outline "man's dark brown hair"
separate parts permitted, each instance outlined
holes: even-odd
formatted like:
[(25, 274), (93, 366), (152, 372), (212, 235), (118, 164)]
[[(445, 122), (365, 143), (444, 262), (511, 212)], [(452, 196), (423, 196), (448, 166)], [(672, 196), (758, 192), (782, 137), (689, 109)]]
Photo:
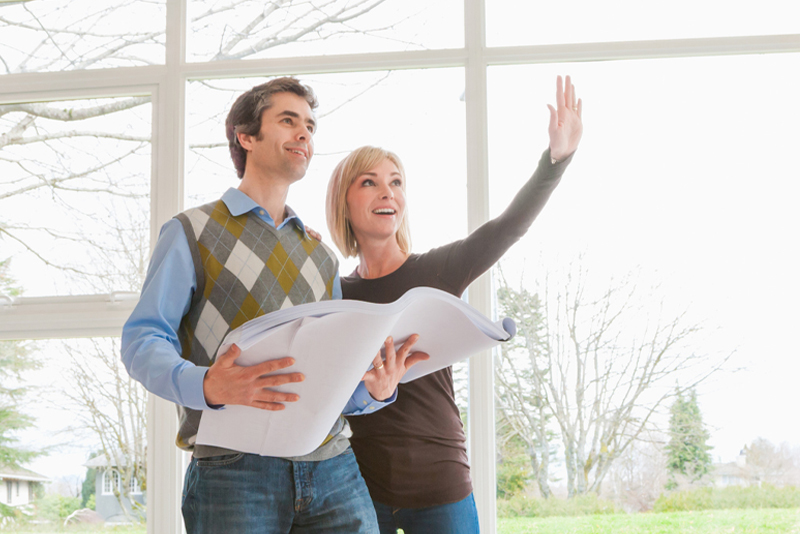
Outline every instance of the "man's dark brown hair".
[(313, 111), (318, 106), (318, 102), (312, 89), (292, 77), (281, 77), (257, 86), (239, 96), (232, 106), (225, 123), (226, 133), (229, 144), (230, 153), (239, 178), (242, 178), (245, 170), (247, 156), (247, 152), (240, 144), (236, 134), (243, 133), (261, 139), (262, 113), (272, 105), (272, 95), (283, 92), (291, 92), (305, 99)]

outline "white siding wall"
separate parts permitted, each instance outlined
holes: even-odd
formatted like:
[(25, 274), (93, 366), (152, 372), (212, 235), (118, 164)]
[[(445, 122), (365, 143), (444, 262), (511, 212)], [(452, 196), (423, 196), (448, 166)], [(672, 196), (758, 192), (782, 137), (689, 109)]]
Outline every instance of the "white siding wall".
[[(1, 503), (13, 506), (24, 505), (29, 503), (29, 482), (27, 481), (10, 479), (3, 479), (0, 483), (0, 501)], [(9, 487), (11, 491), (9, 497)]]

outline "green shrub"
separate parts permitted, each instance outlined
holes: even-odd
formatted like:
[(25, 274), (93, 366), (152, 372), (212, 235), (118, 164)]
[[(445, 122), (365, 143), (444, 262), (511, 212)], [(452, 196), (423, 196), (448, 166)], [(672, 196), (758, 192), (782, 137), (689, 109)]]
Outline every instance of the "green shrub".
[(665, 493), (658, 498), (654, 506), (653, 512), (692, 511), (719, 509), (748, 509), (771, 508), (800, 508), (800, 488), (794, 487), (777, 488), (766, 484), (760, 487), (750, 487), (702, 488)]
[(524, 495), (518, 495), (508, 499), (497, 499), (497, 513), (499, 517), (540, 517), (563, 516), (575, 516), (616, 513), (618, 511), (612, 502), (600, 499), (594, 493), (578, 496), (566, 500), (553, 497), (547, 499), (535, 498)]
[(497, 499), (509, 499), (523, 492), (530, 478), (531, 474), (529, 459), (527, 456), (519, 456), (505, 460), (497, 465)]
[(68, 497), (57, 494), (48, 494), (35, 503), (38, 511), (38, 516), (43, 519), (47, 519), (53, 521), (63, 520), (73, 512), (81, 508), (81, 500), (77, 497)]
[(15, 516), (15, 511), (14, 507), (7, 505), (4, 503), (0, 503), (0, 517), (4, 518), (6, 517), (10, 518)]

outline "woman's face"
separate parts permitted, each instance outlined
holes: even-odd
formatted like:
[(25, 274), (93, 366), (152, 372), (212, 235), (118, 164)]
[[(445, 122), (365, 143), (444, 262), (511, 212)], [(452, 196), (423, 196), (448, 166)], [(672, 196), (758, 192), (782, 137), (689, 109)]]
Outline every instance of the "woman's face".
[(384, 159), (381, 163), (357, 177), (347, 190), (346, 199), (351, 225), (357, 241), (361, 244), (367, 238), (385, 238), (394, 236), (398, 230), (403, 219), (405, 208), (405, 194), (402, 188), (402, 177), (396, 165), (388, 159)]

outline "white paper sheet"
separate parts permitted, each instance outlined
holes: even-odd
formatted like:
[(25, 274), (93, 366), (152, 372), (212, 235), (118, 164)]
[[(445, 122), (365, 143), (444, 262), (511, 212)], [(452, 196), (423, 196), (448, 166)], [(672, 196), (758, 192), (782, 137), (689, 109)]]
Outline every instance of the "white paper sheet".
[(515, 332), (515, 324), (509, 318), (495, 324), (460, 299), (437, 289), (420, 287), (411, 290), (392, 304), (378, 304), (348, 300), (328, 301), (302, 305), (268, 314), (248, 322), (227, 335), (217, 354), (222, 354), (235, 342), (242, 351), (237, 364), (247, 366), (290, 355), (297, 362), (289, 370), (304, 373), (305, 381), (273, 388), (299, 394), (300, 401), (285, 404), (286, 410), (272, 412), (244, 406), (226, 406), (223, 410), (203, 411), (196, 443), (268, 456), (288, 457), (305, 455), (316, 449), (324, 440), (387, 337), (392, 335), (398, 347), (413, 333), (421, 336), (413, 350), (427, 352), (431, 359), (413, 366), (401, 382), (407, 382), (443, 368), (511, 338)]

